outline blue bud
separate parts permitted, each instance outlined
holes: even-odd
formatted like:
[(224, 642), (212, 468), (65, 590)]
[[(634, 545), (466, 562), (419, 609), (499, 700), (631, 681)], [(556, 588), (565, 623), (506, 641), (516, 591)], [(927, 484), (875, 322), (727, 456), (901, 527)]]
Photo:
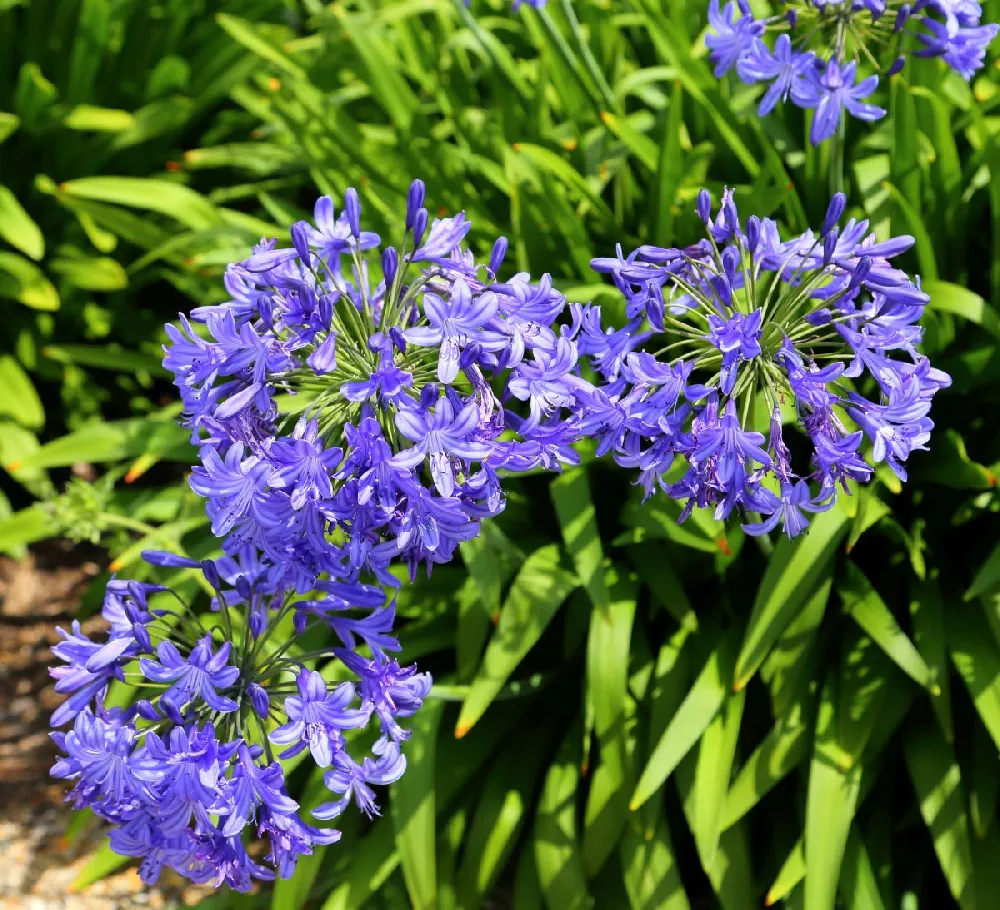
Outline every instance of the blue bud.
[(894, 61), (886, 73), (885, 78), (890, 78), (899, 73), (904, 67), (906, 60), (904, 56), (900, 55)]
[(489, 271), (495, 278), (504, 260), (508, 247), (508, 241), (506, 237), (501, 236), (495, 243), (492, 250), (489, 262)]
[(912, 11), (909, 4), (904, 4), (898, 11), (894, 23), (893, 30), (897, 32), (901, 31), (904, 27), (910, 16)]
[(707, 190), (703, 189), (698, 193), (696, 211), (701, 221), (708, 225), (711, 221), (711, 197)]
[(385, 283), (387, 289), (391, 287), (395, 279), (398, 267), (398, 255), (396, 249), (392, 247), (387, 247), (384, 251), (382, 257), (382, 266)]
[(204, 576), (214, 590), (220, 590), (222, 585), (221, 578), (217, 567), (214, 561), (206, 559), (202, 561), (201, 566)]
[(427, 224), (428, 217), (426, 209), (420, 208), (414, 217), (413, 228), (414, 243), (417, 248), (422, 244)]
[(839, 235), (836, 230), (831, 230), (823, 237), (823, 251), (824, 249), (823, 261), (824, 265), (829, 265), (835, 252)]
[(849, 284), (849, 289), (853, 289), (859, 287), (867, 278), (870, 273), (872, 266), (872, 257), (863, 255), (856, 265)]
[(141, 623), (134, 623), (132, 627), (133, 635), (143, 651), (152, 652), (152, 646), (150, 636), (145, 626)]
[(414, 226), (417, 214), (423, 205), (425, 194), (425, 185), (423, 181), (419, 179), (415, 179), (411, 184), (408, 192), (405, 225), (406, 230), (410, 229)]
[(830, 203), (822, 226), (820, 232), (821, 236), (828, 234), (836, 225), (842, 216), (846, 206), (846, 198), (845, 194), (841, 192), (837, 192), (833, 196)]
[(139, 716), (148, 721), (157, 721), (162, 719), (162, 716), (151, 703), (149, 700), (143, 699), (137, 702), (136, 706)]
[(269, 712), (269, 697), (265, 689), (260, 685), (256, 683), (250, 683), (247, 688), (247, 693), (251, 701), (254, 710), (261, 719), (267, 719)]
[(266, 608), (260, 609), (251, 609), (248, 625), (251, 635), (255, 640), (260, 636), (266, 626)]
[(290, 227), (291, 240), (304, 265), (309, 267), (311, 263), (311, 252), (309, 248), (305, 222), (297, 222)]
[(356, 190), (352, 187), (347, 189), (345, 193), (345, 211), (350, 229), (354, 238), (359, 238), (361, 233), (360, 226), (360, 201)]
[(755, 251), (759, 243), (761, 227), (759, 218), (756, 215), (748, 217), (745, 232), (747, 247), (751, 254)]

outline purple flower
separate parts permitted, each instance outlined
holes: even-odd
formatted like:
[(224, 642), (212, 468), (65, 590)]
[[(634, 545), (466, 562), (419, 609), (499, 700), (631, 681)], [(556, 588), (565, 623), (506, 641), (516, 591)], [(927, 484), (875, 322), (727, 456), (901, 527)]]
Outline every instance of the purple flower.
[(413, 443), (412, 447), (393, 456), (393, 464), (403, 468), (414, 468), (428, 458), (435, 487), (442, 496), (452, 496), (456, 484), (453, 459), (480, 461), (489, 456), (491, 448), (474, 438), (478, 424), (478, 411), (473, 403), (466, 404), (457, 415), (449, 399), (442, 396), (431, 413), (419, 408), (400, 410), (396, 415), (396, 425), (402, 435)]
[(810, 141), (817, 146), (835, 134), (844, 110), (858, 119), (869, 122), (885, 117), (886, 110), (862, 101), (872, 93), (878, 85), (878, 76), (870, 76), (855, 85), (856, 63), (852, 61), (842, 67), (832, 58), (823, 67), (817, 63), (807, 70), (804, 79), (793, 86), (795, 102), (802, 107), (816, 109), (810, 133)]
[(290, 746), (281, 757), (288, 758), (308, 747), (318, 767), (328, 767), (333, 760), (334, 751), (343, 747), (342, 730), (363, 726), (370, 716), (366, 711), (348, 708), (356, 696), (352, 683), (343, 683), (329, 693), (326, 682), (318, 672), (303, 669), (297, 680), (299, 696), (290, 696), (284, 700), (288, 722), (272, 732), (268, 738), (277, 745)]
[(749, 315), (736, 314), (726, 319), (710, 314), (707, 318), (710, 329), (707, 340), (723, 354), (720, 374), (721, 380), (721, 390), (728, 396), (736, 382), (738, 366), (741, 360), (751, 360), (761, 353), (760, 343), (762, 311), (758, 309)]
[(765, 24), (754, 19), (748, 3), (744, 0), (730, 0), (720, 12), (719, 0), (710, 0), (708, 11), (708, 20), (711, 31), (706, 35), (705, 42), (709, 50), (709, 57), (715, 65), (715, 74), (718, 78), (735, 67), (751, 47), (755, 39), (764, 32)]
[[(625, 360), (604, 373), (605, 385), (579, 392), (572, 407), (578, 431), (596, 440), (599, 455), (610, 454), (620, 466), (637, 470), (636, 481), (647, 497), (658, 491), (683, 502), (682, 521), (696, 508), (712, 508), (720, 521), (738, 510), (766, 516), (745, 526), (750, 534), (766, 534), (780, 524), (790, 537), (806, 529), (809, 513), (831, 508), (840, 489), (871, 480), (876, 462), (885, 461), (904, 479), (903, 461), (927, 443), (933, 425), (927, 415), (934, 395), (951, 381), (915, 350), (922, 334), (918, 323), (928, 299), (916, 282), (891, 262), (913, 244), (909, 236), (877, 241), (864, 222), (850, 221), (839, 231), (847, 200), (837, 195), (829, 205), (820, 240), (811, 231), (785, 242), (770, 219), (740, 219), (732, 193), (727, 191), (714, 219), (707, 193), (699, 195), (698, 214), (712, 242), (679, 250), (641, 247), (626, 257), (597, 261), (596, 269), (610, 271), (628, 301), (683, 293), (685, 306), (664, 320), (662, 309), (647, 307), (644, 316), (628, 323), (639, 343), (618, 342)], [(580, 313), (571, 331), (581, 340), (594, 368), (603, 367), (607, 353)], [(799, 464), (798, 447), (786, 443), (781, 404), (794, 405), (793, 418), (808, 442)], [(878, 403), (854, 393), (847, 380), (869, 375), (884, 397)], [(761, 399), (769, 404), (769, 419), (759, 416)]]
[(787, 34), (780, 34), (776, 40), (773, 52), (760, 40), (754, 42), (749, 52), (738, 61), (737, 70), (740, 77), (745, 83), (767, 82), (771, 83), (761, 100), (758, 111), (762, 117), (772, 112), (779, 102), (787, 101), (793, 90), (797, 90), (803, 77), (814, 65), (815, 55), (811, 52), (798, 52), (792, 49), (791, 40)]
[(234, 685), (239, 676), (239, 668), (228, 665), (231, 644), (225, 641), (214, 654), (211, 635), (206, 635), (195, 646), (187, 658), (183, 658), (172, 641), (162, 641), (157, 648), (158, 662), (147, 658), (140, 658), (139, 666), (144, 676), (152, 682), (173, 684), (162, 697), (163, 704), (172, 706), (178, 713), (198, 697), (216, 712), (225, 713), (236, 711), (240, 706), (230, 698), (218, 694), (217, 689), (227, 689)]
[(423, 347), (440, 347), (437, 372), (438, 378), (442, 383), (450, 384), (456, 379), (460, 366), (460, 355), (463, 349), (474, 342), (486, 351), (497, 351), (506, 346), (507, 341), (501, 333), (482, 329), (496, 313), (499, 301), (495, 293), (489, 292), (473, 295), (465, 279), (457, 278), (451, 290), (451, 298), (447, 301), (434, 294), (427, 294), (424, 299), (424, 309), (430, 325), (411, 328), (402, 332), (407, 342)]

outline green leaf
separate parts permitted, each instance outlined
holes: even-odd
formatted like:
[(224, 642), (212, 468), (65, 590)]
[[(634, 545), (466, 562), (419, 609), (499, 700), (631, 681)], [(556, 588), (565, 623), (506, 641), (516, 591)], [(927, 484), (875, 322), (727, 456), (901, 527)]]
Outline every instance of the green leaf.
[(19, 255), (0, 250), (0, 296), (16, 300), (30, 308), (45, 311), (54, 311), (59, 309), (60, 299), (57, 291), (37, 266)]
[(77, 892), (105, 878), (132, 861), (132, 857), (120, 855), (114, 852), (106, 841), (100, 844), (73, 881), (71, 890)]
[(1000, 652), (990, 631), (988, 622), (978, 606), (951, 604), (946, 612), (945, 619), (948, 643), (953, 664), (972, 698), (977, 712), (996, 744), (1000, 749)]
[(42, 446), (19, 462), (19, 467), (48, 468), (68, 466), (80, 462), (104, 463), (118, 461), (151, 452), (175, 454), (187, 463), (191, 463), (191, 451), (187, 433), (171, 419), (172, 414), (157, 418), (134, 418), (122, 421), (91, 424)]
[(17, 130), (20, 120), (15, 114), (4, 112), (0, 112), (0, 143), (2, 143)]
[(833, 579), (830, 575), (819, 585), (795, 618), (789, 624), (762, 666), (762, 677), (770, 689), (774, 717), (783, 717), (790, 713), (794, 704), (811, 683), (814, 663), (813, 651), (818, 631), (823, 618), (832, 588)]
[(68, 113), (63, 120), (63, 125), (70, 129), (82, 131), (111, 132), (118, 132), (132, 128), (135, 124), (135, 118), (129, 111), (99, 107), (86, 104), (75, 105)]
[(619, 849), (623, 871), (623, 878), (631, 910), (689, 910), (690, 906), (680, 877), (679, 866), (675, 858), (666, 820), (659, 812), (654, 829), (645, 831), (637, 824), (629, 824), (621, 838)]
[(192, 189), (182, 185), (152, 178), (94, 176), (69, 181), (60, 185), (60, 189), (68, 198), (115, 204), (163, 214), (194, 230), (202, 230), (219, 224), (221, 220), (220, 214), (210, 202)]
[(586, 469), (578, 468), (563, 473), (552, 482), (549, 487), (563, 539), (567, 550), (573, 560), (578, 577), (595, 608), (607, 618), (610, 610), (610, 595), (605, 581), (604, 556), (597, 526), (595, 509), (591, 498)]
[(865, 486), (858, 493), (858, 506), (845, 547), (847, 553), (851, 552), (863, 534), (882, 519), (891, 513), (890, 507), (878, 497), (873, 487)]
[(954, 724), (952, 719), (950, 669), (948, 659), (948, 645), (945, 630), (944, 606), (937, 582), (932, 579), (926, 579), (918, 585), (910, 602), (910, 611), (916, 647), (931, 670), (937, 688), (931, 690), (931, 703), (946, 740), (951, 743), (954, 738)]
[(42, 404), (32, 382), (20, 365), (10, 354), (0, 355), (0, 388), (3, 392), (0, 396), (0, 416), (9, 417), (22, 426), (31, 429), (40, 429), (44, 423), (45, 416)]
[(806, 861), (803, 840), (798, 840), (782, 865), (775, 880), (768, 891), (765, 901), (765, 906), (771, 906), (784, 899), (806, 877)]
[(155, 376), (171, 376), (171, 372), (162, 367), (162, 358), (138, 351), (123, 349), (116, 344), (103, 345), (65, 344), (50, 344), (42, 348), (42, 355), (57, 362), (75, 364), (80, 366), (128, 373), (145, 372)]
[(637, 130), (629, 121), (628, 117), (617, 115), (608, 111), (601, 111), (601, 120), (609, 130), (615, 136), (652, 172), (656, 169), (659, 156), (656, 143), (644, 134)]
[(292, 59), (278, 43), (265, 33), (263, 29), (241, 18), (225, 13), (218, 13), (215, 20), (233, 39), (255, 54), (289, 75), (304, 79), (306, 75), (302, 67)]
[(910, 640), (905, 634), (878, 593), (861, 571), (849, 560), (845, 565), (844, 577), (837, 587), (846, 611), (858, 624), (900, 668), (924, 688), (934, 688), (933, 673)]
[(912, 477), (922, 483), (934, 483), (954, 489), (984, 490), (991, 489), (997, 485), (997, 477), (992, 470), (972, 460), (967, 453), (965, 441), (959, 433), (951, 429), (947, 429), (940, 433), (936, 434), (934, 447)]
[(541, 890), (549, 910), (582, 910), (590, 905), (576, 825), (577, 805), (580, 776), (579, 757), (580, 729), (575, 725), (570, 728), (554, 761), (549, 767), (542, 789), (535, 820), (533, 839), (534, 858)]
[(116, 260), (106, 257), (98, 257), (82, 258), (56, 258), (51, 261), (50, 266), (53, 272), (62, 276), (80, 289), (106, 292), (119, 290), (128, 286), (128, 277), (126, 271)]
[(934, 730), (925, 726), (911, 731), (903, 741), (906, 765), (919, 801), (920, 812), (930, 832), (939, 864), (953, 896), (964, 907), (968, 906), (974, 884), (970, 842), (960, 771), (951, 749)]
[(725, 701), (735, 659), (735, 652), (740, 628), (734, 625), (723, 636), (654, 748), (641, 775), (629, 807), (635, 810), (653, 796), (701, 737)]
[(588, 700), (592, 708), (600, 759), (593, 775), (586, 806), (583, 842), (583, 861), (588, 878), (593, 878), (612, 852), (626, 820), (630, 793), (634, 782), (627, 736), (628, 717), (626, 708), (631, 635), (636, 609), (636, 585), (629, 580), (611, 578), (611, 596), (605, 613), (595, 607), (591, 614), (587, 646), (586, 682)]
[(692, 631), (698, 631), (698, 619), (684, 590), (680, 579), (672, 565), (662, 544), (651, 543), (649, 544), (636, 544), (628, 548), (628, 557), (635, 566), (640, 578), (650, 590), (656, 602), (660, 604), (679, 622), (682, 627)]
[(830, 571), (830, 564), (838, 544), (848, 531), (849, 521), (847, 514), (836, 506), (814, 519), (807, 533), (793, 540), (782, 538), (775, 548), (759, 588), (736, 666), (734, 688), (742, 689), (758, 669), (785, 628), (797, 613), (809, 595)]
[(886, 910), (880, 891), (872, 863), (864, 843), (854, 826), (849, 834), (842, 864), (840, 887), (841, 898), (848, 908), (865, 908), (865, 910)]
[(929, 308), (953, 314), (978, 325), (996, 338), (1000, 339), (1000, 315), (980, 296), (973, 291), (957, 285), (940, 281), (923, 283), (923, 289), (930, 297)]
[(845, 718), (842, 708), (838, 703), (832, 680), (828, 679), (821, 698), (819, 722), (817, 728), (815, 749), (810, 768), (806, 807), (805, 842), (805, 907), (809, 910), (833, 910), (842, 859), (850, 827), (858, 801), (861, 767), (855, 760), (845, 765), (842, 756), (857, 757), (857, 751), (852, 755), (838, 735), (845, 722), (850, 723), (850, 716)]
[(728, 695), (723, 706), (706, 729), (699, 742), (694, 780), (687, 798), (690, 807), (689, 822), (703, 866), (708, 869), (714, 865), (723, 830), (733, 826), (723, 824), (724, 814), (736, 751), (737, 742), (745, 701), (745, 691)]
[(41, 504), (35, 504), (0, 520), (0, 552), (10, 552), (26, 545), (51, 536), (53, 530), (50, 518)]
[(45, 248), (44, 238), (40, 229), (25, 210), (11, 190), (0, 184), (0, 237), (30, 258), (37, 261), (43, 259)]
[(542, 777), (542, 762), (554, 738), (555, 728), (551, 723), (522, 735), (513, 737), (499, 755), (486, 778), (482, 794), (478, 800), (463, 854), (462, 866), (459, 872), (459, 893), (465, 906), (482, 906), (483, 899), (500, 873), (525, 822), (532, 796)]
[(1000, 778), (997, 774), (998, 752), (997, 747), (987, 732), (979, 724), (973, 724), (969, 734), (972, 740), (971, 746), (963, 758), (963, 776), (967, 787), (969, 799), (969, 816), (973, 832), (981, 839), (986, 837), (996, 821), (997, 801)]
[(804, 697), (800, 702), (795, 703), (786, 716), (780, 717), (766, 737), (743, 765), (727, 794), (720, 824), (723, 830), (734, 824), (756, 806), (765, 795), (808, 757), (810, 749), (811, 716), (807, 709), (807, 701)]
[(537, 550), (528, 557), (515, 579), (501, 614), (498, 626), (488, 645), (479, 671), (462, 706), (455, 733), (460, 739), (478, 721), (517, 666), (539, 638), (566, 597), (579, 584), (575, 576), (560, 566), (559, 548), (555, 545), (547, 545)]
[[(757, 910), (757, 904), (750, 857), (746, 836), (741, 825), (737, 824), (721, 834), (712, 862), (705, 867), (705, 871), (723, 910)], [(677, 769), (676, 781), (686, 819), (690, 828), (694, 830), (698, 825), (695, 797), (695, 780), (700, 756), (692, 753), (686, 756)]]
[(411, 725), (411, 735), (406, 744), (407, 772), (392, 787), (390, 807), (396, 834), (396, 847), (410, 899), (415, 910), (435, 910), (437, 889), (436, 874), (435, 789), (434, 785), (436, 741), (444, 703), (431, 701), (418, 712)]
[(677, 207), (677, 192), (683, 181), (685, 170), (685, 161), (681, 143), (684, 92), (681, 82), (677, 80), (670, 100), (667, 115), (664, 121), (664, 133), (660, 143), (658, 165), (656, 171), (655, 191), (651, 196), (649, 217), (651, 225), (651, 235), (657, 244), (665, 246), (673, 240), (674, 213)]
[(994, 547), (987, 559), (978, 569), (970, 587), (965, 593), (964, 598), (967, 602), (980, 596), (992, 593), (1000, 588), (1000, 542)]

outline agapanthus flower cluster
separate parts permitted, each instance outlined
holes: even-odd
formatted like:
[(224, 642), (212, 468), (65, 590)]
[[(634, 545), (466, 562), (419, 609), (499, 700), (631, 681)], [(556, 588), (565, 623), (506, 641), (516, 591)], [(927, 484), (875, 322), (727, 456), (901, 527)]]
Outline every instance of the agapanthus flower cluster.
[[(166, 866), (195, 882), (248, 890), (254, 881), (290, 877), (300, 857), (339, 839), (340, 831), (314, 823), (337, 818), (352, 801), (368, 816), (378, 812), (373, 787), (395, 782), (406, 768), (400, 745), (407, 735), (398, 722), (416, 712), (430, 687), (430, 677), (400, 665), (388, 655), (399, 647), (390, 634), (394, 607), (380, 588), (360, 584), (320, 582), (306, 598), (276, 584), (252, 552), (201, 563), (164, 553), (146, 554), (151, 563), (198, 570), (215, 592), (209, 623), (199, 619), (163, 586), (114, 579), (108, 584), (103, 609), (108, 635), (93, 641), (76, 621), (53, 651), (64, 664), (52, 670), (57, 690), (69, 697), (52, 717), (53, 726), (71, 728), (52, 734), (62, 753), (52, 774), (75, 782), (69, 798), (77, 808), (89, 808), (111, 825), (110, 844), (117, 853), (141, 858), (140, 875), (151, 884)], [(307, 817), (289, 794), (281, 761), (307, 751), (324, 775), (330, 798)], [(325, 644), (307, 653), (298, 648), (289, 625), (302, 635), (317, 629)], [(356, 736), (373, 724), (379, 733), (368, 754), (358, 757)]]
[(415, 180), (409, 191), (400, 247), (381, 248), (380, 236), (362, 229), (358, 193), (349, 188), (339, 217), (329, 196), (315, 203), (315, 224), (293, 224), (290, 248), (263, 241), (246, 260), (227, 269), (228, 303), (195, 309), (179, 328), (171, 326), (164, 364), (174, 372), (202, 463), (190, 485), (208, 500), (208, 513), (229, 554), (252, 545), (303, 590), (319, 575), (351, 580), (372, 575), (385, 584), (397, 583), (387, 569), (395, 559), (416, 567), (450, 560), (459, 544), (477, 534), (479, 520), (502, 511), (504, 500), (498, 471), (515, 472), (577, 460), (571, 445), (580, 435), (569, 414), (586, 384), (576, 375), (577, 349), (554, 325), (566, 303), (547, 275), (535, 283), (524, 273), (500, 283), (496, 278), (508, 244), (500, 237), (485, 265), (461, 244), (471, 228), (463, 213), (429, 222), (422, 183)]
[[(928, 415), (933, 395), (951, 380), (916, 351), (922, 334), (918, 323), (928, 299), (918, 283), (890, 262), (915, 242), (906, 235), (878, 242), (865, 221), (850, 220), (840, 228), (846, 198), (835, 194), (820, 230), (783, 241), (773, 220), (751, 216), (742, 222), (729, 190), (713, 218), (709, 194), (702, 190), (696, 207), (708, 237), (682, 250), (642, 246), (626, 257), (593, 260), (596, 270), (610, 274), (627, 300), (628, 327), (602, 330), (596, 309), (580, 312), (581, 349), (605, 381), (586, 405), (586, 426), (620, 465), (636, 469), (647, 496), (659, 489), (683, 503), (682, 520), (696, 507), (714, 507), (716, 518), (751, 513), (743, 529), (757, 536), (780, 525), (792, 537), (808, 525), (806, 513), (829, 509), (842, 488), (869, 481), (881, 461), (904, 480), (908, 454), (925, 446), (933, 425)], [(792, 421), (802, 433), (787, 430)]]
[(711, 0), (709, 7), (709, 31), (706, 40), (717, 77), (733, 69), (744, 83), (768, 85), (758, 108), (762, 116), (789, 99), (798, 107), (815, 111), (809, 139), (815, 146), (834, 135), (845, 113), (864, 121), (878, 121), (886, 111), (866, 101), (879, 85), (879, 72), (891, 77), (903, 67), (908, 52), (918, 57), (939, 57), (966, 79), (983, 66), (986, 50), (1000, 26), (981, 23), (982, 7), (976, 0), (784, 0), (775, 14), (760, 20), (753, 15), (748, 0), (729, 0), (722, 9), (718, 0)]

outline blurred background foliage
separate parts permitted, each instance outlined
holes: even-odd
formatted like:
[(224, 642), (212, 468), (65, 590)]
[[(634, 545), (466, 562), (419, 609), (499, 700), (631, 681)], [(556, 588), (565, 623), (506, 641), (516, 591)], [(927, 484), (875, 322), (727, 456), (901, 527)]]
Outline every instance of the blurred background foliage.
[[(932, 452), (915, 457), (905, 487), (890, 473), (820, 517), (803, 540), (753, 540), (699, 512), (679, 527), (676, 504), (659, 497), (644, 503), (617, 468), (594, 461), (556, 478), (539, 475), (512, 484), (506, 513), (463, 549), (463, 565), (439, 567), (400, 598), (402, 657), (434, 672), (438, 685), (413, 727), (407, 775), (391, 789), (383, 815), (302, 863), (295, 878), (254, 896), (216, 895), (210, 906), (361, 908), (756, 908), (764, 904), (807, 909), (994, 908), (1000, 888), (1000, 827), (997, 822), (1000, 727), (1000, 546), (997, 541), (1000, 380), (1000, 74), (993, 60), (970, 86), (935, 62), (914, 62), (879, 95), (891, 114), (872, 129), (849, 124), (846, 169), (851, 212), (878, 230), (916, 237), (909, 263), (930, 295), (925, 351), (955, 379), (936, 405)], [(115, 571), (143, 578), (140, 550), (151, 547), (208, 555), (217, 547), (184, 475), (193, 457), (159, 356), (163, 322), (196, 304), (225, 299), (222, 271), (254, 242), (309, 214), (316, 195), (357, 187), (382, 236), (395, 238), (409, 180), (424, 178), (433, 207), (468, 212), (477, 249), (506, 234), (517, 269), (551, 273), (567, 296), (621, 316), (622, 301), (588, 268), (591, 257), (646, 242), (684, 246), (698, 235), (692, 202), (699, 188), (735, 187), (741, 212), (773, 216), (794, 232), (821, 221), (829, 196), (827, 152), (809, 147), (805, 114), (789, 106), (760, 121), (756, 89), (713, 78), (702, 46), (705, 0), (556, 0), (512, 15), (505, 0), (355, 0), (327, 4), (314, 0), (0, 0), (0, 291), (6, 316), (0, 339), (0, 550), (13, 554), (52, 534), (104, 543)], [(82, 878), (97, 878), (124, 860), (100, 853)], [(319, 778), (298, 780), (304, 804), (319, 797)], [(80, 609), (96, 610), (106, 572)], [(1000, 20), (1000, 1), (986, 0), (984, 21)]]

